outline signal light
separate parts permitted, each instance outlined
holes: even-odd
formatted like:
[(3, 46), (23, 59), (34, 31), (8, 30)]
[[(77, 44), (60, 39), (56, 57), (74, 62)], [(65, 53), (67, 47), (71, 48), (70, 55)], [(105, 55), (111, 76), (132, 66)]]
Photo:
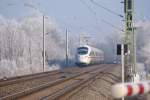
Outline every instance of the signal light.
[[(117, 55), (121, 55), (121, 44), (117, 44)], [(128, 54), (128, 45), (126, 44), (122, 45), (124, 46), (124, 53), (125, 55)]]
[(117, 44), (117, 55), (121, 55), (121, 44)]

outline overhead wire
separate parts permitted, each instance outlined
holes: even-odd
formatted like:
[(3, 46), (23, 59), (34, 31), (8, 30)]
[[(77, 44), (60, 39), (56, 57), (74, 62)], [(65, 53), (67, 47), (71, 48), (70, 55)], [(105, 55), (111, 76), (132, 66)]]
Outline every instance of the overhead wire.
[(88, 4), (83, 0), (79, 0), (84, 6), (88, 8), (89, 11), (95, 15), (96, 15), (96, 12), (94, 11), (93, 10), (89, 5), (88, 7)]
[(103, 21), (105, 23), (118, 30), (123, 32), (125, 31), (120, 28), (114, 25), (103, 19), (100, 21)]
[[(87, 4), (84, 0), (79, 0), (89, 11), (89, 12), (93, 14), (95, 18), (94, 20), (96, 20), (96, 24), (99, 25), (99, 21), (97, 15), (97, 14), (93, 9), (92, 7)], [(96, 26), (95, 28), (94, 26), (93, 28), (97, 30)]]
[(87, 3), (83, 0), (79, 0), (91, 13), (95, 16), (96, 24), (98, 21), (97, 14)]
[[(97, 15), (97, 13), (93, 10), (91, 6), (90, 6), (83, 0), (79, 0), (87, 9), (88, 11), (94, 15), (94, 19), (96, 22), (97, 27), (99, 25), (99, 21)], [(97, 28), (93, 26), (94, 29), (97, 30)], [(98, 32), (101, 30), (97, 31)]]
[(120, 14), (119, 14), (116, 12), (104, 6), (97, 2), (93, 0), (90, 0), (90, 2), (99, 7), (102, 8), (110, 13), (111, 13), (119, 17), (122, 17), (123, 19), (124, 16)]
[[(87, 7), (87, 8), (91, 13), (95, 15), (95, 17), (97, 25), (99, 25), (98, 21), (97, 14), (84, 0), (80, 0), (81, 3), (86, 7)], [(111, 27), (112, 27), (118, 30), (119, 31), (123, 32), (125, 31), (120, 28), (110, 23), (103, 19), (101, 19), (102, 22), (110, 26)], [(98, 28), (93, 27), (96, 29)], [(116, 13), (115, 12), (115, 14), (116, 14)]]

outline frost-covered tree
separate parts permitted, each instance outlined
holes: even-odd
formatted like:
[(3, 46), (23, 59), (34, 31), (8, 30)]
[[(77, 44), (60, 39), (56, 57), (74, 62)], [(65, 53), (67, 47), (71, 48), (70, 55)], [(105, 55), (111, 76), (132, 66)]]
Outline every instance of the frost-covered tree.
[[(40, 15), (34, 15), (36, 16), (32, 16), (24, 17), (24, 18), (20, 20), (6, 19), (5, 18), (1, 16), (0, 19), (0, 78), (26, 74), (39, 72), (42, 71), (42, 63), (43, 42), (42, 38), (43, 39), (42, 27), (43, 25), (42, 20), (42, 16)], [(45, 61), (56, 59), (59, 61), (64, 59), (64, 54), (65, 50), (64, 43), (59, 35), (61, 34), (56, 26), (56, 24), (54, 20), (50, 17), (45, 21), (45, 36), (46, 50), (46, 54), (47, 60)], [(47, 70), (51, 69), (48, 65), (47, 61), (46, 63), (46, 68)], [(54, 64), (53, 67), (55, 66)]]

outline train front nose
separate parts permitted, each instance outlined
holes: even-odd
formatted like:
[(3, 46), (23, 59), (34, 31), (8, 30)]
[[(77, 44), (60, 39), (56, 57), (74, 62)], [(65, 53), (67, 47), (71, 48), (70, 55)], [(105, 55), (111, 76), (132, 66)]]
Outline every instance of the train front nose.
[(86, 64), (87, 66), (88, 62), (88, 56), (87, 58), (88, 52), (88, 47), (84, 46), (80, 46), (82, 47), (78, 47), (77, 50), (77, 56), (75, 57), (77, 57), (76, 61), (77, 59), (77, 64), (81, 64), (79, 65)]
[(89, 64), (89, 60), (87, 56), (78, 56), (78, 62), (81, 64)]

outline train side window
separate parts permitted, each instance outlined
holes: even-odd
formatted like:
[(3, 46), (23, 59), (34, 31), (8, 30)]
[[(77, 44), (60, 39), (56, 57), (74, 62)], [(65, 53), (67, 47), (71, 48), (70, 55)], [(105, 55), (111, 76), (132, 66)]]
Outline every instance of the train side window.
[(96, 56), (99, 56), (99, 52), (98, 51)]
[(90, 56), (94, 56), (94, 52), (92, 51), (91, 50)]
[(90, 57), (92, 54), (92, 52), (90, 52)]
[(95, 56), (97, 56), (97, 52), (95, 52)]

